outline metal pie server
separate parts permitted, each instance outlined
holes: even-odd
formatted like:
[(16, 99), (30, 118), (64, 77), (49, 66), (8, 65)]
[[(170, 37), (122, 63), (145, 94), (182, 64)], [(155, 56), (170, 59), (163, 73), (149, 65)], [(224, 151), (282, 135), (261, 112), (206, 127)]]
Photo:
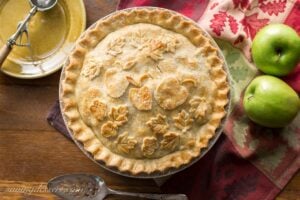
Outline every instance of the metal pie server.
[(139, 197), (144, 199), (163, 200), (188, 200), (187, 196), (183, 194), (157, 194), (135, 193), (124, 192), (113, 190), (107, 187), (103, 179), (99, 177), (94, 175), (84, 174), (70, 174), (56, 177), (52, 179), (48, 182), (48, 190), (58, 196), (63, 198), (67, 200), (102, 200), (109, 195), (115, 195), (133, 197)]

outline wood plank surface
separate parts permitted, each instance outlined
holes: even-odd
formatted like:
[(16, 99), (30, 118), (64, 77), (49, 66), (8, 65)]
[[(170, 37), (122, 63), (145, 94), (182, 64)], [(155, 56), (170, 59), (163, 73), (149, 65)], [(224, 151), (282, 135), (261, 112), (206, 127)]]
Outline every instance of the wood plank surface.
[[(47, 191), (46, 186), (47, 181), (53, 177), (68, 173), (84, 172), (98, 175), (105, 179), (107, 185), (114, 189), (136, 192), (161, 192), (152, 180), (141, 180), (122, 177), (109, 172), (101, 168), (86, 157), (75, 145), (53, 129), (46, 121), (47, 114), (56, 99), (58, 99), (58, 86), (60, 71), (54, 74), (45, 78), (33, 80), (22, 80), (13, 78), (0, 74), (0, 182), (0, 200), (22, 199), (37, 199), (41, 200), (46, 199), (59, 199)], [(87, 15), (87, 25), (91, 24), (101, 17), (115, 10), (117, 4), (117, 0), (85, 0)], [(298, 173), (283, 191), (277, 199), (282, 200), (292, 200), (300, 199), (300, 173)], [(126, 199), (118, 197), (107, 198), (110, 199)]]

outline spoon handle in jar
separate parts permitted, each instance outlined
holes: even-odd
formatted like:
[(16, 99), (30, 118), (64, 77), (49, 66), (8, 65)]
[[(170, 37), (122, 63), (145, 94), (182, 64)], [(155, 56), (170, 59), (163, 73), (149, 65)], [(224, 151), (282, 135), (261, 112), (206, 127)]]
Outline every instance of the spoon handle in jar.
[(30, 11), (28, 15), (27, 15), (23, 21), (19, 22), (16, 32), (10, 37), (5, 45), (1, 48), (0, 53), (0, 70), (5, 60), (11, 51), (12, 50), (12, 46), (16, 44), (16, 41), (23, 32), (27, 30), (27, 24), (28, 22), (31, 18), (37, 11), (37, 7), (35, 6), (33, 6)]
[(119, 191), (111, 190), (110, 188), (109, 193), (110, 194), (114, 195), (127, 196), (136, 197), (149, 199), (158, 200), (188, 200), (187, 196), (183, 194), (156, 194), (138, 193), (134, 193)]
[(8, 43), (7, 43), (1, 48), (0, 53), (0, 67), (1, 69), (2, 65), (11, 51), (12, 49), (11, 45)]

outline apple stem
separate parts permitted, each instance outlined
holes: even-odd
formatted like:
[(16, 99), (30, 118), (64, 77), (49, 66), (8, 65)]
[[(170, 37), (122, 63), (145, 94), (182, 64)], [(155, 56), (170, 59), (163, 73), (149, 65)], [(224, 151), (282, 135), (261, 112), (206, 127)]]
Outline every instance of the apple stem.
[(247, 100), (249, 101), (255, 96), (252, 95), (248, 97)]
[(282, 53), (282, 49), (278, 48), (275, 49), (275, 50), (278, 56), (277, 61), (277, 63), (280, 59)]

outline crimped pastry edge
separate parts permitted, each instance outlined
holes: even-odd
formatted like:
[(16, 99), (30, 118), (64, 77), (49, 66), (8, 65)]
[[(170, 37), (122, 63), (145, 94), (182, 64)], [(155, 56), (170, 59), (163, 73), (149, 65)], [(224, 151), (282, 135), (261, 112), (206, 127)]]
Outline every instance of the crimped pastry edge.
[[(140, 7), (117, 11), (101, 19), (85, 31), (78, 40), (63, 69), (64, 76), (61, 80), (60, 91), (60, 97), (62, 112), (68, 127), (71, 130), (73, 138), (82, 143), (85, 150), (92, 154), (95, 160), (102, 161), (108, 168), (115, 168), (121, 172), (128, 173), (133, 175), (162, 173), (174, 168), (177, 169), (188, 164), (194, 159), (200, 156), (202, 149), (208, 147), (209, 141), (215, 136), (216, 130), (220, 125), (222, 120), (226, 114), (225, 108), (228, 103), (229, 84), (227, 74), (224, 68), (224, 63), (219, 54), (215, 44), (211, 44), (209, 37), (192, 21), (182, 15), (166, 9), (156, 8)], [(217, 86), (217, 97), (215, 101), (215, 110), (208, 124), (206, 134), (202, 135), (193, 151), (190, 150), (178, 151), (163, 157), (156, 159), (141, 160), (123, 157), (112, 152), (103, 145), (81, 119), (77, 106), (74, 93), (77, 79), (80, 73), (85, 54), (99, 43), (105, 36), (113, 31), (125, 26), (138, 23), (151, 23), (184, 35), (196, 46), (204, 46), (206, 50), (203, 54), (207, 54), (207, 58), (206, 65), (211, 66), (210, 71), (211, 75)]]

